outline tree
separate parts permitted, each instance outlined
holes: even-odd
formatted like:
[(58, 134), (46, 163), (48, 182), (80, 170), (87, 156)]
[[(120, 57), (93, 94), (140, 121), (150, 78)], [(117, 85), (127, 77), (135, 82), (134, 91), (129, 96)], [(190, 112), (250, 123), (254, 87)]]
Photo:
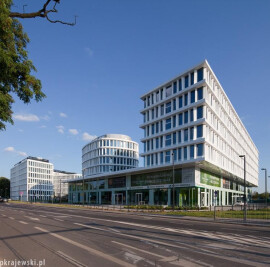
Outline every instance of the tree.
[(9, 198), (10, 196), (10, 180), (8, 178), (4, 177), (0, 177), (0, 195), (1, 197), (5, 197)]
[[(26, 13), (11, 12), (12, 0), (1, 0), (0, 3), (0, 79), (0, 130), (6, 130), (6, 123), (14, 123), (12, 119), (12, 105), (14, 102), (14, 95), (17, 95), (19, 99), (28, 104), (33, 99), (38, 102), (39, 101), (46, 97), (42, 90), (41, 81), (31, 74), (36, 69), (32, 62), (28, 57), (28, 52), (26, 49), (29, 39), (27, 35), (23, 30), (22, 24), (15, 18), (23, 18), (21, 19), (41, 17), (52, 23), (60, 23), (70, 25), (75, 25), (76, 21), (76, 16), (74, 23), (69, 23), (58, 20), (53, 20), (49, 18), (49, 13), (57, 12), (56, 5), (60, 3), (60, 0), (46, 0), (42, 8), (36, 12)], [(50, 8), (48, 7), (54, 5)]]

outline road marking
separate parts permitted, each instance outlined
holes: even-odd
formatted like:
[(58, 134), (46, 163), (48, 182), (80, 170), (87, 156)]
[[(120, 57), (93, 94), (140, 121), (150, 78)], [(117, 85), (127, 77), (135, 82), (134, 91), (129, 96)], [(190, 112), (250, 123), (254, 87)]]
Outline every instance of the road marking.
[(40, 217), (42, 217), (46, 218), (48, 217), (44, 215), (40, 215)]
[(38, 221), (40, 221), (40, 219), (27, 216), (23, 216), (31, 220)]
[(58, 254), (61, 256), (66, 260), (67, 260), (74, 265), (80, 267), (87, 267), (87, 266), (81, 263), (73, 258), (66, 254), (61, 251), (57, 251), (57, 255)]
[(23, 224), (27, 224), (29, 223), (22, 221), (18, 221)]
[[(169, 247), (177, 248), (185, 250), (190, 250), (190, 246), (180, 246), (170, 243), (162, 242), (164, 241), (155, 240), (148, 238), (121, 233), (116, 233), (116, 234), (130, 238), (147, 241), (151, 243), (154, 243)], [(245, 264), (250, 266), (254, 266), (255, 262), (248, 260), (236, 258), (229, 257), (227, 256), (219, 255), (211, 251), (210, 257), (218, 258), (227, 260), (233, 262), (237, 262)], [(73, 223), (76, 225), (82, 226), (86, 228), (94, 229), (107, 232), (111, 232), (109, 230), (91, 226), (78, 223)], [(205, 255), (205, 254), (210, 252), (210, 251), (206, 249), (200, 248), (201, 251), (198, 251), (197, 249), (196, 253)], [(268, 266), (267, 264), (263, 264), (256, 262), (256, 266)]]
[(6, 215), (2, 214), (3, 217), (8, 217)]
[(65, 220), (57, 219), (59, 218), (55, 218), (53, 219), (59, 221), (63, 222)]
[(14, 218), (12, 217), (10, 217), (8, 218), (14, 220)]
[(68, 243), (83, 249), (91, 253), (92, 254), (99, 256), (106, 259), (107, 260), (115, 263), (125, 267), (128, 267), (135, 266), (119, 259), (109, 255), (97, 250), (84, 245), (72, 240), (62, 236), (55, 233), (53, 233), (45, 229), (39, 227), (35, 227), (35, 229), (46, 233), (64, 241)]

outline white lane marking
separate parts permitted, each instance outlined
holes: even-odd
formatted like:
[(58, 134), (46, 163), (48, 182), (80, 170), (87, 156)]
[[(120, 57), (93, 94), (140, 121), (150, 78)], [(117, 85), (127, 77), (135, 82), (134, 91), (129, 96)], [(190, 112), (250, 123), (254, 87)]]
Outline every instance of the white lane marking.
[(14, 218), (12, 217), (10, 217), (8, 218), (14, 220)]
[(120, 233), (120, 231), (112, 228), (108, 228), (111, 230), (117, 233)]
[(27, 216), (23, 216), (31, 220), (38, 221), (40, 221), (40, 219)]
[[(146, 242), (154, 243), (169, 247), (177, 248), (185, 250), (190, 250), (190, 247), (186, 245), (184, 248), (184, 246), (180, 246), (170, 243), (162, 242), (164, 241), (155, 240), (148, 238), (141, 237), (127, 234), (121, 233), (117, 233), (118, 235), (125, 236), (129, 238), (137, 239), (142, 241), (143, 240), (148, 241)], [(216, 258), (224, 259), (233, 262), (237, 262), (245, 264), (250, 266), (254, 266), (255, 262), (253, 262), (249, 260), (242, 259), (229, 257), (217, 254), (212, 251), (211, 252), (210, 256)], [(111, 232), (107, 229), (104, 229), (87, 225), (82, 224), (78, 223), (73, 223), (76, 225), (82, 226), (86, 228), (94, 229), (106, 232)], [(197, 249), (196, 253), (205, 255), (205, 254), (209, 253), (209, 250), (201, 248), (199, 249), (202, 251), (198, 251)], [(267, 264), (263, 264), (256, 262), (256, 266), (268, 266)]]
[(122, 246), (132, 249), (139, 251), (143, 253), (144, 253), (154, 256), (161, 258), (163, 258), (163, 256), (159, 254), (154, 253), (144, 250), (137, 248), (133, 246), (130, 246), (126, 244), (115, 241), (111, 241), (111, 242), (119, 245)]
[(57, 255), (58, 254), (70, 262), (74, 265), (80, 267), (87, 267), (87, 266), (81, 263), (68, 255), (61, 251), (57, 251)]
[(45, 229), (39, 227), (35, 227), (35, 229), (46, 233), (64, 241), (68, 243), (83, 249), (91, 253), (92, 254), (99, 256), (106, 259), (107, 260), (115, 263), (125, 267), (130, 267), (135, 265), (133, 265), (128, 263), (114, 257), (97, 250), (84, 245), (72, 240), (57, 234), (51, 232)]
[(44, 215), (40, 215), (40, 217), (46, 218), (48, 217)]
[(8, 217), (6, 215), (2, 214), (3, 217)]
[(57, 218), (53, 219), (59, 221), (63, 222), (65, 220), (62, 220)]
[[(105, 221), (118, 223), (129, 224), (129, 223), (119, 221), (115, 221), (106, 219), (104, 219), (89, 217), (78, 215), (72, 215), (63, 213), (63, 216), (75, 217), (80, 218), (88, 219)], [(190, 230), (186, 230), (174, 229), (179, 233), (185, 233), (190, 235), (199, 236), (203, 233), (201, 232), (208, 232), (206, 231), (200, 231)], [(220, 233), (212, 233), (210, 232), (206, 235), (211, 236), (212, 236), (212, 239), (220, 240), (221, 238), (217, 237), (216, 235), (218, 235), (222, 236), (223, 239), (227, 237), (228, 236), (225, 236)], [(256, 244), (260, 245), (262, 240), (264, 243), (263, 237), (257, 238), (254, 235), (252, 238), (252, 243), (256, 242)], [(152, 226), (152, 229), (162, 230), (165, 231), (169, 229), (172, 229), (172, 231), (175, 231), (171, 228), (167, 228), (159, 227)], [(39, 212), (44, 212), (57, 215), (59, 216), (59, 213), (47, 211), (36, 211)], [(137, 224), (136, 226), (141, 227), (145, 227), (141, 224)], [(67, 211), (76, 212), (73, 210), (69, 210)], [(18, 208), (14, 208), (12, 209), (18, 210)], [(231, 234), (231, 236), (234, 236), (236, 234)], [(247, 235), (243, 235), (244, 238)], [(251, 245), (249, 243), (245, 245)], [(146, 228), (151, 228), (150, 226)], [(134, 226), (136, 225), (134, 224), (133, 224)]]
[(29, 223), (22, 221), (18, 221), (23, 224), (27, 224)]

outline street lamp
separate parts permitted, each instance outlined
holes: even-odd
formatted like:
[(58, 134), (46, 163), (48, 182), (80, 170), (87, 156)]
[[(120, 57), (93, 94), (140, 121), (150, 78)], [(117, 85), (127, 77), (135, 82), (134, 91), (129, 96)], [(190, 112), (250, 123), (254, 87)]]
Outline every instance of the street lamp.
[(62, 180), (61, 182), (62, 179), (61, 178), (59, 179), (60, 183), (60, 201), (59, 202), (61, 203), (62, 192), (61, 188)]
[(247, 201), (246, 194), (246, 159), (245, 155), (239, 155), (239, 157), (244, 159), (244, 222), (246, 222), (247, 214), (247, 209), (246, 205)]
[(174, 152), (172, 152), (172, 161), (173, 173), (172, 177), (173, 175), (172, 179), (173, 177), (173, 202), (172, 207), (174, 211), (175, 207), (175, 178), (174, 163)]
[(265, 171), (265, 198), (266, 208), (267, 206), (267, 169), (265, 168), (260, 169)]
[(85, 199), (84, 186), (84, 171), (85, 169), (82, 170), (83, 178), (83, 207), (85, 203)]

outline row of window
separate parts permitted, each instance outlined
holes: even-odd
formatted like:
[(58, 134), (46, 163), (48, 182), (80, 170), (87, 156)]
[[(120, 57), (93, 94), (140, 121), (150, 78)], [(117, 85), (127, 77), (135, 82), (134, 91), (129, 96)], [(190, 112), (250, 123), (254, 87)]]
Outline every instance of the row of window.
[(49, 169), (53, 169), (53, 166), (51, 164), (47, 164), (39, 162), (28, 160), (28, 165), (30, 166), (42, 168)]
[[(38, 186), (51, 184), (51, 181), (49, 180), (45, 180), (37, 179), (28, 178), (28, 183), (35, 184)], [(35, 177), (38, 178), (40, 177)], [(44, 177), (42, 178), (44, 179)]]
[(32, 172), (28, 173), (28, 176), (33, 178), (48, 179), (48, 180), (52, 179), (52, 175), (43, 174), (35, 173), (30, 173)]
[(84, 175), (91, 175), (100, 173), (111, 172), (123, 170), (134, 168), (133, 166), (128, 166), (110, 165), (101, 165), (103, 166), (99, 166), (91, 167), (86, 169)]
[(168, 151), (151, 154), (146, 156), (146, 166), (150, 166), (166, 164), (174, 162), (176, 162), (188, 160), (196, 158), (201, 157), (204, 155), (204, 145), (202, 144), (196, 144), (198, 145), (193, 145), (182, 147), (177, 149), (169, 150)]
[(162, 120), (147, 126), (144, 129), (144, 137), (146, 137), (150, 136), (150, 128), (151, 130), (151, 135), (154, 135), (163, 132), (164, 126), (163, 128), (164, 121), (165, 123), (165, 130), (169, 130), (176, 127), (192, 122), (197, 119), (198, 120), (203, 118), (203, 106), (200, 106), (196, 108), (196, 116), (194, 116), (194, 110), (195, 109), (191, 109), (179, 114), (173, 116), (165, 120)]
[[(183, 107), (196, 102), (202, 99), (203, 99), (203, 87), (197, 89), (173, 99), (170, 101), (166, 103), (156, 107), (143, 113), (144, 118), (144, 122), (158, 118), (173, 111), (183, 108)], [(195, 93), (197, 90), (197, 98), (195, 94)], [(151, 113), (151, 117), (150, 119), (150, 115)]]
[(83, 149), (83, 153), (87, 153), (86, 152), (97, 148), (108, 147), (118, 147), (137, 150), (138, 149), (138, 145), (132, 142), (117, 140), (103, 139), (105, 140), (101, 140), (94, 142), (93, 142), (89, 144)]
[[(203, 125), (198, 125), (198, 126), (187, 128), (183, 130), (180, 130), (176, 132), (148, 140), (144, 143), (144, 152), (151, 151), (149, 150), (159, 149), (168, 146), (179, 144), (190, 141), (194, 140), (194, 139), (203, 137)], [(196, 134), (195, 136), (194, 132), (196, 128)]]
[(28, 167), (28, 171), (31, 172), (39, 173), (44, 174), (51, 174), (52, 170), (48, 169), (43, 169), (39, 167), (40, 168)]
[[(170, 97), (171, 95), (183, 90), (183, 88), (186, 88), (192, 85), (196, 82), (203, 80), (203, 68), (201, 68), (197, 70), (197, 81), (195, 81), (194, 76), (194, 71), (187, 75), (183, 77), (180, 77), (178, 80), (174, 81), (169, 85), (165, 88), (162, 88), (153, 93), (145, 98), (144, 99), (144, 108), (148, 107), (160, 101), (165, 97)], [(165, 95), (164, 97), (164, 93), (165, 91)]]

